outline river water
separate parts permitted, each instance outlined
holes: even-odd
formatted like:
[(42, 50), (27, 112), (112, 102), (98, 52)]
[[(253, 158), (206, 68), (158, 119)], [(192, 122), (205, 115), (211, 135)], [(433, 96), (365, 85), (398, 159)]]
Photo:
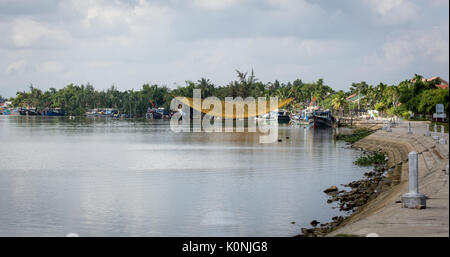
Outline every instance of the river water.
[(64, 236), (69, 233), (76, 233), (82, 236), (292, 236), (300, 233), (300, 227), (310, 226), (309, 222), (314, 219), (327, 223), (331, 217), (344, 214), (326, 202), (327, 197), (322, 191), (332, 185), (339, 185), (361, 178), (368, 169), (355, 166), (352, 161), (360, 154), (352, 149), (345, 148), (344, 143), (333, 141), (333, 129), (324, 130), (310, 129), (300, 126), (279, 126), (279, 137), (284, 141), (271, 144), (260, 144), (258, 133), (173, 133), (167, 121), (135, 121), (87, 118), (72, 120), (66, 118), (20, 117), (0, 116), (0, 236)]

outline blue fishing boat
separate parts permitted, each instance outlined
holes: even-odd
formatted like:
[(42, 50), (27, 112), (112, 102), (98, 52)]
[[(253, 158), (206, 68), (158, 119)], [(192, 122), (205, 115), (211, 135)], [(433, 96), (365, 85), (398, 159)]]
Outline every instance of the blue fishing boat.
[(65, 113), (64, 109), (60, 108), (55, 108), (53, 109), (44, 109), (41, 113), (42, 116), (65, 116), (66, 113)]

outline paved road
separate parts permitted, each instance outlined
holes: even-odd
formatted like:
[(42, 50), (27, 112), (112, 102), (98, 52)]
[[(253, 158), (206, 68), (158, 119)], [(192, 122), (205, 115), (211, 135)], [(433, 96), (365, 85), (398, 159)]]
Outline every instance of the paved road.
[[(412, 135), (407, 134), (407, 122), (392, 128), (392, 132), (378, 131), (358, 142), (354, 146), (369, 150), (375, 150), (380, 149), (387, 152), (389, 157), (388, 166), (392, 169), (389, 175), (394, 183), (391, 189), (381, 194), (345, 222), (343, 226), (329, 235), (346, 234), (365, 236), (370, 233), (374, 233), (384, 237), (395, 237), (399, 236), (412, 237), (423, 237), (449, 236), (449, 176), (445, 174), (445, 168), (449, 163), (449, 136), (445, 134), (447, 144), (443, 145), (428, 137), (424, 136), (426, 125), (422, 122), (412, 122)], [(427, 197), (427, 209), (409, 209), (401, 208), (401, 194), (408, 192), (408, 167), (407, 156), (410, 151), (415, 151), (419, 153), (419, 191)]]

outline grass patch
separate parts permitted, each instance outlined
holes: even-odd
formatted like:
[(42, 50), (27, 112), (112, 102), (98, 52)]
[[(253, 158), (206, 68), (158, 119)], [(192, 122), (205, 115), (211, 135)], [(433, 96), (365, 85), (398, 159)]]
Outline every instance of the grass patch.
[(446, 133), (450, 132), (449, 131), (449, 123), (445, 122), (432, 122), (430, 126), (430, 130), (433, 131), (434, 131), (434, 124), (437, 124), (438, 125), (438, 129), (439, 133), (441, 129), (440, 126), (443, 125), (444, 127), (445, 134)]
[(360, 237), (358, 235), (346, 234), (338, 234), (334, 235), (334, 237)]
[(361, 128), (353, 131), (353, 133), (348, 135), (338, 135), (336, 136), (336, 140), (342, 140), (349, 143), (353, 143), (352, 144), (361, 139), (373, 133), (373, 131), (369, 129)]
[(385, 163), (386, 162), (385, 157), (385, 153), (381, 152), (372, 152), (370, 153), (366, 153), (362, 155), (356, 160), (355, 159), (354, 164), (361, 166), (380, 165)]

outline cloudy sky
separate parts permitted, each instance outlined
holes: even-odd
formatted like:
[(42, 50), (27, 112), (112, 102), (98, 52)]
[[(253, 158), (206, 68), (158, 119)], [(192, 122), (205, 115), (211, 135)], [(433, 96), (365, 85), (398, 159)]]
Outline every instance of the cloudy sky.
[(45, 89), (52, 87), (60, 88), (70, 83), (90, 83), (101, 90), (115, 84), (119, 89), (138, 89), (144, 83), (157, 83), (169, 86), (184, 85), (184, 80), (197, 80), (204, 76), (220, 86), (235, 78), (235, 69), (246, 71), (254, 69), (257, 77), (264, 82), (278, 80), (285, 82), (299, 78), (306, 82), (324, 78), (326, 83), (336, 89), (348, 89), (352, 82), (361, 81), (376, 84), (382, 81), (390, 84), (397, 83), (418, 73), (427, 76), (440, 76), (449, 79), (449, 0), (338, 0), (147, 0), (114, 1), (90, 0), (0, 0), (0, 95), (13, 96), (17, 90), (25, 90), (31, 83), (37, 87)]

